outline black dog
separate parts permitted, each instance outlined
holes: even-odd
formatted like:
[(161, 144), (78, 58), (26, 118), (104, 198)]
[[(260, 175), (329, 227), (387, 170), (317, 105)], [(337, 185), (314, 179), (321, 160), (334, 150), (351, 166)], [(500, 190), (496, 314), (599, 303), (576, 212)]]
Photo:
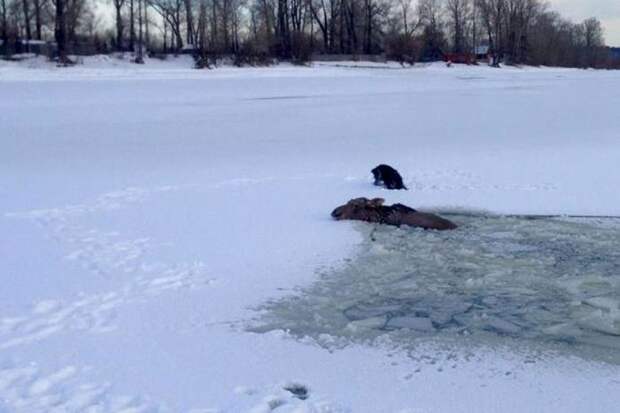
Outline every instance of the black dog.
[(382, 164), (371, 170), (374, 177), (374, 184), (380, 186), (382, 185), (391, 190), (396, 189), (398, 190), (403, 189), (407, 190), (400, 175), (397, 170), (388, 165)]

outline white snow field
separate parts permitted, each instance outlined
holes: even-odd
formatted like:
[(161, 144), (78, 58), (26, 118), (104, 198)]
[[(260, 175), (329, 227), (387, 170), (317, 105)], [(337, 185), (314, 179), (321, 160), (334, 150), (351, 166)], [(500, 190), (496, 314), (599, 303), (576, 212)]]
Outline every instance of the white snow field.
[[(191, 69), (187, 58), (137, 65), (98, 56), (70, 69), (59, 69), (38, 59), (0, 65), (0, 412), (210, 412), (322, 412), (613, 412), (620, 406), (620, 363), (530, 344), (527, 339), (500, 338), (498, 343), (459, 346), (458, 340), (429, 339), (404, 348), (387, 332), (367, 341), (347, 341), (334, 335), (272, 329), (262, 334), (247, 329), (262, 314), (265, 304), (286, 298), (356, 261), (365, 239), (359, 224), (331, 221), (330, 211), (353, 197), (381, 197), (418, 208), (515, 214), (620, 215), (618, 163), (620, 159), (620, 73), (542, 68), (508, 68), (424, 66), (404, 69), (397, 65), (329, 64), (301, 67)], [(619, 273), (605, 278), (611, 287), (604, 299), (590, 301), (606, 325), (604, 330), (611, 353), (619, 354), (620, 318)], [(410, 191), (386, 191), (371, 184), (370, 169), (380, 163), (390, 163), (403, 174)], [(372, 275), (363, 274), (364, 286), (372, 284)], [(355, 287), (355, 273), (347, 282)], [(432, 285), (432, 274), (422, 281)]]

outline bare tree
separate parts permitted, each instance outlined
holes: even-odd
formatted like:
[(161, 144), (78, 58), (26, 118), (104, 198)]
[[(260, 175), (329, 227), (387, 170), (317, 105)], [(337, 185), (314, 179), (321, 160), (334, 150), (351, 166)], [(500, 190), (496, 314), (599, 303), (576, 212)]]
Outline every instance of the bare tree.
[(402, 23), (404, 34), (408, 37), (413, 35), (415, 31), (419, 28), (421, 24), (421, 20), (415, 16), (415, 11), (413, 7), (412, 0), (398, 0), (399, 11), (401, 15)]
[(78, 44), (78, 32), (87, 24), (86, 20), (94, 19), (94, 16), (91, 11), (87, 6), (87, 0), (65, 0), (65, 10), (66, 38), (69, 45), (73, 45), (74, 49)]
[(172, 33), (171, 35), (174, 40), (174, 49), (179, 52), (183, 47), (182, 25), (181, 14), (182, 3), (181, 0), (151, 0), (151, 5), (155, 11), (157, 11), (164, 21), (164, 24), (168, 26)]
[(129, 48), (131, 52), (135, 51), (135, 40), (136, 36), (135, 29), (135, 13), (134, 0), (130, 0), (129, 5), (129, 37), (130, 35), (129, 44)]
[(308, 0), (307, 4), (314, 20), (318, 25), (323, 39), (323, 51), (332, 53), (334, 49), (335, 21), (338, 17), (339, 8), (337, 5), (337, 0)]
[(115, 9), (116, 37), (116, 50), (119, 51), (123, 50), (123, 32), (124, 30), (122, 14), (122, 9), (126, 1), (127, 0), (113, 0), (113, 4)]
[(150, 49), (150, 34), (149, 29), (150, 23), (148, 11), (149, 1), (147, 0), (143, 0), (144, 15), (145, 35), (145, 51), (151, 50)]
[(8, 24), (8, 18), (7, 20), (8, 12), (8, 0), (0, 0), (0, 25), (1, 23), (0, 39), (4, 48), (6, 53), (8, 54), (8, 29), (9, 31)]
[[(363, 4), (364, 16), (364, 53), (369, 54), (373, 54), (373, 38), (375, 33), (376, 17), (379, 12), (379, 6), (376, 1), (370, 0), (364, 0)], [(352, 30), (355, 31), (355, 26), (351, 25)]]
[(471, 4), (470, 0), (447, 0), (446, 5), (450, 27), (450, 31), (452, 43), (452, 50), (456, 53), (462, 53), (467, 49), (466, 44), (466, 33), (468, 29), (467, 25), (470, 20), (471, 10)]
[(486, 30), (490, 50), (493, 56), (493, 65), (498, 67), (503, 55), (503, 39), (502, 35), (504, 11), (505, 7), (505, 0), (476, 0), (479, 12), (479, 15)]
[(137, 54), (135, 59), (135, 63), (140, 64), (144, 64), (143, 51), (144, 46), (143, 43), (143, 0), (138, 0), (138, 47)]
[(602, 26), (599, 20), (595, 18), (587, 18), (582, 24), (584, 32), (584, 36), (585, 46), (588, 48), (602, 47), (604, 44), (604, 39)]
[(589, 67), (596, 67), (601, 60), (601, 50), (604, 45), (604, 38), (602, 25), (598, 19), (594, 18), (588, 18), (581, 25), (583, 33), (583, 41), (585, 49), (585, 65)]
[(72, 62), (68, 59), (67, 50), (67, 43), (66, 20), (66, 5), (65, 0), (55, 0), (55, 39), (57, 44), (58, 62), (59, 65), (67, 65)]
[(280, 57), (287, 58), (291, 56), (290, 23), (288, 9), (288, 0), (278, 0), (276, 33), (278, 38), (278, 48)]
[(25, 36), (28, 41), (32, 39), (31, 28), (31, 21), (30, 4), (29, 0), (22, 0), (22, 7), (24, 23), (25, 32)]
[(194, 29), (192, 5), (192, 0), (184, 0), (185, 11), (186, 19), (186, 40), (187, 44), (194, 45), (196, 44), (195, 33)]
[(538, 0), (506, 0), (504, 14), (504, 25), (506, 32), (504, 36), (505, 43), (504, 50), (511, 63), (519, 64), (525, 62), (527, 57), (528, 37), (532, 22), (536, 14), (540, 12), (542, 5)]
[(47, 0), (33, 0), (34, 11), (35, 25), (35, 38), (38, 40), (42, 40), (42, 29), (43, 25), (44, 13), (47, 13), (46, 8), (47, 4), (48, 4)]
[(422, 53), (425, 59), (436, 59), (441, 57), (445, 41), (443, 27), (443, 9), (441, 0), (420, 0), (418, 3), (418, 13), (423, 31), (424, 49)]
[(201, 0), (199, 8), (197, 28), (197, 43), (198, 59), (196, 63), (197, 68), (209, 67), (208, 56), (207, 57), (208, 49), (208, 24), (207, 7), (206, 0)]

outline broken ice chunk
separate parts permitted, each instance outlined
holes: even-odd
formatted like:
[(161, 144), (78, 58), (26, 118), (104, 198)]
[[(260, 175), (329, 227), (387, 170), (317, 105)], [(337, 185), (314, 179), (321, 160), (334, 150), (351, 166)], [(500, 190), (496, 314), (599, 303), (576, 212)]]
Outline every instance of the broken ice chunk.
[(435, 330), (433, 326), (430, 318), (422, 317), (394, 317), (389, 320), (386, 327), (396, 329), (403, 329), (401, 328), (409, 329), (426, 332), (432, 332)]

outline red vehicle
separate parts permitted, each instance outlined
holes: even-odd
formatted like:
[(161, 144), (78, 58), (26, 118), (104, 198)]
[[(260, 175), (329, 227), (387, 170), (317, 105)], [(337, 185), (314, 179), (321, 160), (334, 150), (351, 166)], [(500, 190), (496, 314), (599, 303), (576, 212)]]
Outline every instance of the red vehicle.
[(444, 60), (446, 63), (459, 64), (466, 64), (470, 65), (475, 63), (475, 58), (473, 54), (469, 53), (444, 53)]

